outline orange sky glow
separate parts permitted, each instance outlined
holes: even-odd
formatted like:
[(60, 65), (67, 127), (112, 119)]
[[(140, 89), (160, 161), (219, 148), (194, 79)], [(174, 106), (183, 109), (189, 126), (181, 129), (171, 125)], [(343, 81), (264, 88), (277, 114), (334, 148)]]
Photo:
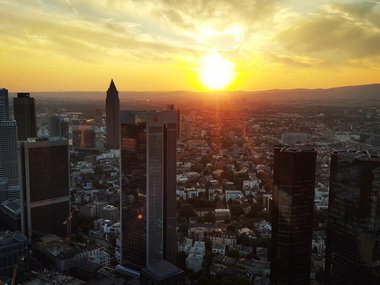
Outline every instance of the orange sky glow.
[[(201, 64), (210, 52), (216, 51), (227, 65), (231, 64), (234, 72), (227, 84), (220, 84), (221, 88), (244, 91), (280, 88), (321, 88), (337, 86), (379, 83), (380, 67), (380, 1), (347, 1), (243, 0), (238, 1), (224, 0), (191, 1), (183, 0), (159, 0), (155, 1), (141, 0), (91, 0), (0, 0), (0, 87), (8, 88), (12, 92), (106, 90), (110, 78), (114, 78), (119, 90), (156, 91), (189, 90), (203, 91), (208, 89), (199, 73), (218, 70), (219, 65), (206, 67)], [(223, 72), (218, 77), (227, 75)]]

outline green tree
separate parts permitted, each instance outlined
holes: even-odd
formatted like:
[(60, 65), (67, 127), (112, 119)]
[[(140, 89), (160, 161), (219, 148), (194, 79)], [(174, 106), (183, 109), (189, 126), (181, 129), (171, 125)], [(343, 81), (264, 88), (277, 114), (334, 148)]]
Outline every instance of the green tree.
[(195, 215), (193, 206), (190, 204), (182, 204), (179, 210), (179, 215), (182, 217), (188, 218)]
[(214, 224), (215, 220), (215, 215), (212, 213), (211, 212), (207, 213), (207, 214), (203, 216), (203, 221), (206, 222), (213, 222)]
[(232, 216), (239, 216), (243, 214), (244, 214), (243, 210), (241, 206), (236, 204), (234, 204), (230, 206), (230, 211)]
[(178, 252), (176, 256), (176, 266), (184, 270), (186, 270), (186, 258), (187, 256), (185, 252)]

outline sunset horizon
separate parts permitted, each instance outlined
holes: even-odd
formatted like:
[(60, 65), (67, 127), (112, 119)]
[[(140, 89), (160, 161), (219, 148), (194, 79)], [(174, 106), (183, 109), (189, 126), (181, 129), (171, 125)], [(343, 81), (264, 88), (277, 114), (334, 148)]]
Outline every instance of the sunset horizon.
[[(36, 92), (104, 90), (109, 78), (114, 78), (121, 90), (148, 91), (206, 91), (213, 89), (232, 91), (253, 91), (273, 89), (318, 88), (372, 84), (377, 82), (380, 68), (380, 24), (377, 18), (380, 8), (379, 1), (319, 1), (307, 4), (300, 1), (240, 1), (236, 3), (228, 1), (211, 1), (194, 3), (190, 1), (148, 1), (144, 2), (128, 1), (38, 1), (5, 1), (1, 2), (0, 47), (0, 60), (2, 64), (1, 85), (11, 90)], [(205, 79), (205, 73), (215, 81), (226, 75), (223, 83), (211, 83)], [(212, 75), (225, 67), (230, 70), (218, 75)], [(205, 68), (205, 60), (213, 54), (213, 58)]]

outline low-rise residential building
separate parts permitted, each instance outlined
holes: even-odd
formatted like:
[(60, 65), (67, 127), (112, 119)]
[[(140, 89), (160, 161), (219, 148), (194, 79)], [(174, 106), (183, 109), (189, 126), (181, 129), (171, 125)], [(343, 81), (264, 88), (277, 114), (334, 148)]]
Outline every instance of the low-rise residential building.
[(230, 209), (216, 209), (214, 210), (215, 222), (223, 222), (228, 221), (232, 218), (231, 217)]
[(188, 255), (193, 244), (193, 240), (186, 237), (185, 237), (179, 241), (178, 244), (178, 252), (183, 252), (187, 254)]
[(201, 241), (195, 241), (193, 246), (190, 250), (188, 257), (186, 259), (186, 265), (187, 269), (193, 270), (194, 272), (198, 272), (202, 269), (204, 256), (205, 254), (205, 242)]
[(232, 200), (234, 201), (243, 199), (245, 197), (242, 192), (243, 191), (237, 190), (225, 190), (225, 197), (226, 201)]
[(225, 255), (225, 249), (227, 247), (223, 244), (213, 243), (212, 246), (212, 253), (215, 254)]
[(231, 233), (222, 231), (213, 231), (207, 234), (207, 238), (209, 238), (214, 245), (214, 243), (221, 244), (231, 246), (235, 246), (237, 243), (237, 238), (236, 234)]

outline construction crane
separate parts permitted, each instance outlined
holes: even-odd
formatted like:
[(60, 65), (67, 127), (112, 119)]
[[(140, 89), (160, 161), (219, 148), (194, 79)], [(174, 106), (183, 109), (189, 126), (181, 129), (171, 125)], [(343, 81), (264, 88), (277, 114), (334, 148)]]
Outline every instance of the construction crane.
[(70, 236), (71, 234), (71, 220), (73, 216), (74, 213), (78, 211), (79, 211), (77, 207), (73, 208), (69, 215), (63, 223), (63, 225), (66, 225), (67, 227), (67, 236)]
[(12, 277), (10, 285), (14, 285), (15, 283), (16, 278), (17, 274), (18, 265), (16, 264), (14, 268)]

